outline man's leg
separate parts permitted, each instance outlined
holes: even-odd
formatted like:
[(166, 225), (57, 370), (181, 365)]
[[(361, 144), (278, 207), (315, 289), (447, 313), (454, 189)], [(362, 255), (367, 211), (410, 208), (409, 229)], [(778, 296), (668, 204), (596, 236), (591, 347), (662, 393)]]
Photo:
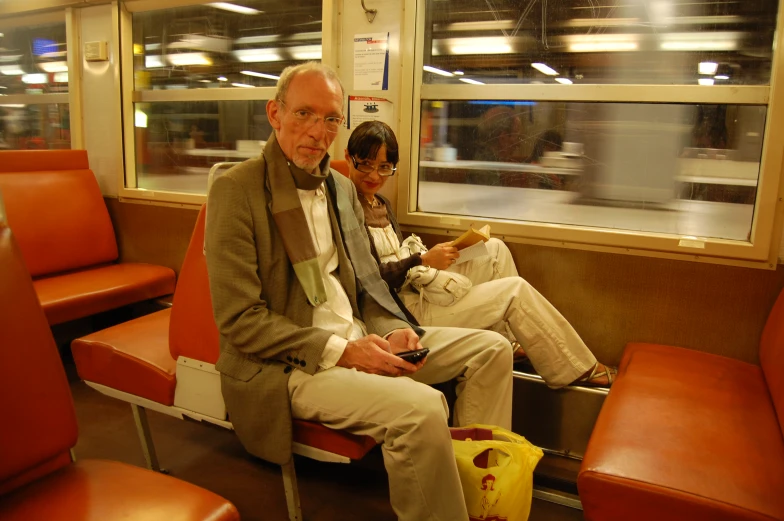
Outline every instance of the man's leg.
[(371, 436), (381, 444), (386, 468), (389, 476), (391, 504), (400, 521), (467, 521), (468, 516), (453, 452), (447, 420), (448, 412), (444, 397), (440, 392), (406, 377), (393, 378), (373, 375), (340, 367), (334, 367), (311, 376), (295, 369), (288, 383), (294, 418), (319, 422), (333, 428)]
[(454, 410), (454, 426), (462, 426), (474, 423), (496, 425), (511, 430), (512, 396), (512, 350), (507, 339), (495, 332), (460, 328), (426, 327), (426, 332), (420, 343), (431, 350), (424, 367), (409, 377), (421, 382), (431, 384), (457, 379), (457, 398)]
[(526, 281), (518, 276), (490, 281), (474, 286), (457, 302), (451, 306), (435, 306), (401, 292), (404, 303), (423, 326), (458, 327), (481, 329), (489, 328), (500, 321), (504, 321), (525, 350), (535, 369), (551, 387), (561, 387), (569, 384), (581, 377), (596, 364), (596, 359), (571, 325), (551, 304)]

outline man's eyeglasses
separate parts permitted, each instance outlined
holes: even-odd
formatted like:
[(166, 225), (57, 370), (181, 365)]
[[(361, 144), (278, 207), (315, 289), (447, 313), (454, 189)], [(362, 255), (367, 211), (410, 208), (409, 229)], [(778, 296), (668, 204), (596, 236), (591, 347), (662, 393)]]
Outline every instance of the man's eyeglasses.
[[(301, 109), (296, 111), (291, 111), (291, 112), (298, 124), (305, 126), (309, 128), (315, 125), (318, 121), (323, 120), (326, 131), (330, 133), (337, 133), (339, 129), (345, 120), (344, 115), (322, 117), (307, 110)], [(281, 104), (284, 108), (288, 109), (283, 101), (278, 99), (277, 102)]]
[(385, 177), (395, 175), (396, 167), (388, 163), (382, 163), (377, 167), (366, 161), (359, 160), (351, 155), (352, 163), (357, 170), (362, 173), (367, 174), (377, 171), (379, 175)]

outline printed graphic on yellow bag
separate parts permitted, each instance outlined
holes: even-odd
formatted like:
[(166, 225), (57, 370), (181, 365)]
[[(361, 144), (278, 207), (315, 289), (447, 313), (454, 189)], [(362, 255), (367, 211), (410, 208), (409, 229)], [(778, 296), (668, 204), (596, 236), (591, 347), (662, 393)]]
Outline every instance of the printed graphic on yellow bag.
[[(533, 485), (533, 471), (543, 454), (540, 448), (534, 446), (523, 437), (499, 427), (479, 425), (472, 425), (465, 429), (453, 431), (453, 445), (470, 521), (526, 521), (530, 513)], [(474, 429), (474, 438), (466, 437), (466, 429)]]

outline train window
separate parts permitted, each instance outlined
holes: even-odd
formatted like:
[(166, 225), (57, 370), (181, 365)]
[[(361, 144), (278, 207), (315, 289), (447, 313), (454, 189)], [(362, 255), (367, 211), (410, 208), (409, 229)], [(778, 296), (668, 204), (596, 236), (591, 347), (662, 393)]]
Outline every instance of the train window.
[(67, 59), (66, 27), (64, 22), (12, 27), (0, 27), (0, 149), (47, 149), (70, 148), (70, 118), (68, 100), (69, 85)]
[(775, 205), (782, 161), (783, 133), (774, 128), (773, 100), (784, 95), (773, 60), (778, 1), (688, 3), (665, 0), (657, 2), (524, 2), (459, 0), (442, 9), (443, 0), (409, 0), (417, 9), (412, 113), (411, 176), (401, 182), (400, 217), (405, 224), (458, 230), (468, 221), (495, 221), (494, 230), (505, 237), (646, 254), (655, 251), (664, 256), (744, 259), (749, 265), (774, 266), (778, 237), (774, 237)]
[[(262, 144), (271, 134), (265, 111), (266, 100), (274, 96), (275, 85), (282, 70), (292, 64), (322, 59), (322, 2), (318, 0), (296, 0), (292, 2), (277, 2), (270, 0), (247, 0), (241, 4), (215, 3), (175, 7), (134, 12), (134, 3), (129, 3), (121, 21), (121, 31), (132, 36), (132, 45), (122, 47), (128, 62), (133, 63), (132, 77), (126, 76), (133, 88), (125, 105), (126, 151), (126, 188), (177, 194), (206, 194), (208, 169), (216, 162), (242, 160), (260, 155)], [(171, 200), (198, 201), (172, 195)]]

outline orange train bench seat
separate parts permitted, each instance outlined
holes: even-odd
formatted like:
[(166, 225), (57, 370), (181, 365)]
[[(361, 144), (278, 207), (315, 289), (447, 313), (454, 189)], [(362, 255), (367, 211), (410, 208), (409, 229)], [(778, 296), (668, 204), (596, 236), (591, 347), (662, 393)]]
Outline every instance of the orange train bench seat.
[(170, 268), (140, 263), (117, 263), (118, 249), (111, 221), (96, 179), (88, 164), (87, 152), (83, 150), (47, 150), (43, 151), (0, 151), (0, 188), (6, 207), (8, 223), (13, 229), (27, 267), (33, 278), (35, 289), (50, 325), (54, 325), (134, 303), (172, 293), (175, 285), (175, 274)]
[(712, 354), (670, 346), (636, 343), (627, 345), (619, 370), (619, 374), (604, 404), (591, 437), (578, 478), (578, 487), (586, 519), (590, 521), (741, 521), (784, 520), (784, 328), (784, 295), (782, 291), (769, 316), (761, 338), (759, 366)]
[(102, 521), (118, 519), (143, 519), (151, 521), (237, 521), (240, 517), (231, 503), (213, 493), (180, 480), (118, 462), (94, 460), (72, 462), (69, 451), (77, 441), (77, 426), (74, 408), (65, 373), (45, 316), (40, 306), (20, 251), (8, 227), (0, 223), (0, 293), (8, 298), (0, 299), (0, 393), (2, 406), (3, 426), (0, 430), (0, 518), (4, 521), (27, 521), (52, 519), (80, 521)]
[[(108, 395), (130, 402), (137, 417), (137, 426), (148, 463), (151, 468), (158, 469), (157, 460), (146, 425), (145, 408), (181, 418), (185, 416), (231, 428), (221, 396), (219, 376), (214, 366), (219, 354), (219, 334), (213, 318), (206, 265), (203, 249), (206, 206), (202, 206), (178, 280), (172, 307), (95, 333), (72, 342), (72, 350), (79, 374), (89, 385)], [(362, 458), (376, 443), (372, 438), (330, 429), (318, 423), (294, 420), (293, 427), (294, 452), (323, 461), (346, 462)], [(293, 462), (282, 468), (291, 520), (301, 519)]]

